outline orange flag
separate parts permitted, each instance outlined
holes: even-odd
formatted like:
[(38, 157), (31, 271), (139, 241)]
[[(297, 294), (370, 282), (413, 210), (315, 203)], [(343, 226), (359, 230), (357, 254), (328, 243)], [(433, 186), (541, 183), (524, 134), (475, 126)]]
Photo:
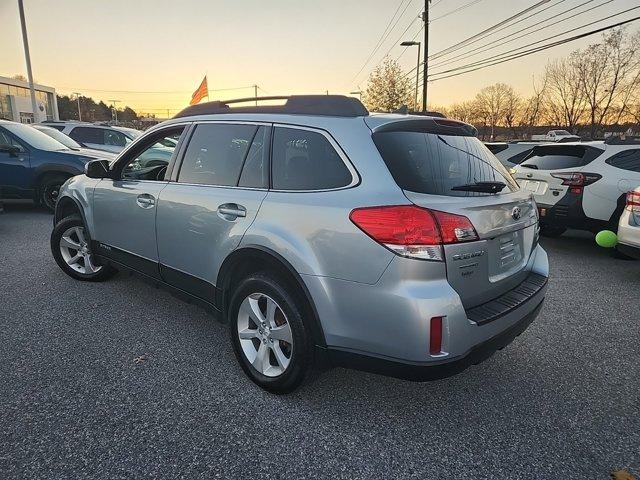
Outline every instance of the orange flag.
[(204, 97), (208, 97), (208, 86), (207, 79), (206, 74), (197, 90), (192, 94), (192, 98), (189, 105), (194, 105), (199, 103)]

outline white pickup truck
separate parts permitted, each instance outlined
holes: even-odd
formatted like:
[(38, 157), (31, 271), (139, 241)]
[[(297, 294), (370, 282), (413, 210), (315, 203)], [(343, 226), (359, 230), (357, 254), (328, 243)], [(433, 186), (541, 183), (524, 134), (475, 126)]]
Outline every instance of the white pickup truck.
[(545, 135), (532, 135), (531, 140), (538, 141), (560, 142), (573, 141), (581, 141), (580, 137), (572, 134), (565, 130), (551, 130)]

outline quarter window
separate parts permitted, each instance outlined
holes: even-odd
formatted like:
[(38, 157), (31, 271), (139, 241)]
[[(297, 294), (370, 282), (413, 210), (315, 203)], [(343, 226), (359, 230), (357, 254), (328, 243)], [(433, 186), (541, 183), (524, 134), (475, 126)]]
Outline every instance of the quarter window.
[(254, 125), (238, 124), (215, 124), (201, 124), (197, 126), (192, 136), (185, 154), (178, 177), (178, 182), (222, 186), (236, 186), (246, 157), (253, 139), (258, 127)]
[(272, 162), (273, 188), (280, 190), (321, 190), (339, 188), (347, 186), (352, 182), (352, 176), (339, 155), (324, 135), (309, 130), (279, 127), (274, 131)]
[(630, 171), (636, 172), (640, 172), (640, 149), (630, 149), (618, 153), (607, 159), (605, 163), (617, 168)]

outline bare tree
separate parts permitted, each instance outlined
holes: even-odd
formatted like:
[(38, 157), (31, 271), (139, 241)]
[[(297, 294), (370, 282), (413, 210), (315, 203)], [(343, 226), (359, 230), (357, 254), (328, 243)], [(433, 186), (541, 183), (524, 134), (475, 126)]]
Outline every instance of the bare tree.
[(465, 101), (460, 103), (456, 103), (450, 106), (448, 110), (450, 116), (455, 119), (468, 123), (474, 123), (477, 119), (475, 105), (473, 101)]
[(577, 52), (573, 52), (568, 59), (557, 60), (548, 64), (545, 71), (545, 82), (547, 86), (547, 112), (551, 123), (574, 130), (584, 115), (586, 106), (586, 100), (581, 86), (580, 77), (576, 64)]
[(590, 45), (583, 51), (574, 52), (576, 68), (579, 76), (579, 83), (586, 102), (591, 138), (595, 137), (601, 128), (604, 121), (612, 110), (618, 110), (620, 115), (624, 112), (618, 108), (621, 100), (637, 85), (638, 71), (640, 67), (640, 56), (634, 43), (633, 38), (629, 38), (624, 29), (617, 29), (604, 34), (602, 42)]
[(480, 117), (485, 120), (485, 124), (489, 126), (491, 132), (490, 139), (495, 139), (495, 127), (499, 125), (504, 120), (508, 102), (509, 91), (513, 91), (513, 89), (507, 85), (502, 83), (497, 83), (482, 89), (476, 96), (474, 101)]
[(543, 76), (541, 85), (536, 85), (535, 80), (533, 82), (533, 95), (526, 99), (522, 108), (520, 118), (520, 126), (526, 135), (530, 135), (533, 134), (533, 128), (539, 124), (540, 120), (545, 113), (545, 96), (547, 89), (546, 80), (546, 76)]
[(511, 130), (514, 137), (518, 137), (517, 129), (518, 123), (517, 119), (522, 106), (522, 100), (519, 94), (510, 86), (502, 84), (498, 85), (503, 85), (504, 95), (504, 107), (503, 114), (504, 126)]
[(382, 64), (377, 66), (371, 74), (368, 80), (368, 84), (363, 97), (363, 102), (370, 111), (389, 112), (397, 109), (403, 106), (413, 105), (411, 84), (410, 80), (403, 72), (397, 61), (387, 58)]

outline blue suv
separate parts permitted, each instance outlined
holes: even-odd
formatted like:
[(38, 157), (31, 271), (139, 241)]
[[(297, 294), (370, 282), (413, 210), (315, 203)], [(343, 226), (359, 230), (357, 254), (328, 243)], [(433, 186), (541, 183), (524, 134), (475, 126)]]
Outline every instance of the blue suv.
[(56, 200), (61, 186), (68, 178), (83, 173), (85, 164), (90, 160), (99, 159), (112, 159), (107, 153), (103, 156), (87, 155), (83, 152), (71, 150), (56, 140), (30, 126), (10, 121), (0, 120), (0, 188), (3, 198), (32, 199), (52, 211), (55, 209)]

